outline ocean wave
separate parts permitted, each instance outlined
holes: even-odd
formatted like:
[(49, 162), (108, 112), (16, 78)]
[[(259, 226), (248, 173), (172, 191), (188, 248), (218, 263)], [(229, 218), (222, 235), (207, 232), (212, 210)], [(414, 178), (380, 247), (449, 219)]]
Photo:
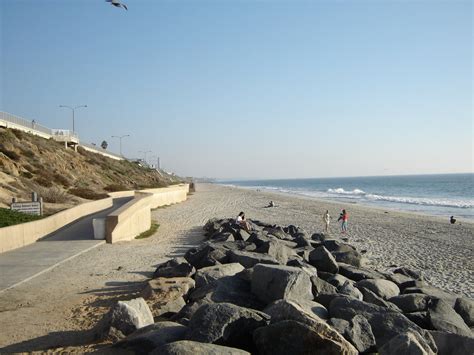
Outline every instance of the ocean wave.
[(474, 208), (474, 201), (466, 201), (445, 199), (427, 198), (415, 197), (393, 196), (389, 196), (373, 194), (367, 193), (359, 189), (355, 189), (351, 191), (346, 191), (342, 188), (337, 188), (335, 189), (328, 189), (327, 192), (331, 194), (335, 194), (342, 195), (352, 198), (364, 199), (371, 201), (382, 201), (398, 203), (417, 205), (428, 206), (445, 207), (458, 208)]

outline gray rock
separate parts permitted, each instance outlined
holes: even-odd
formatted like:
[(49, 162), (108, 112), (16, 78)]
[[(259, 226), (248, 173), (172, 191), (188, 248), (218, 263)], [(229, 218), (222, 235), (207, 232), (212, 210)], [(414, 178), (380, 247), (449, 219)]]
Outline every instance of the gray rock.
[(185, 258), (179, 257), (180, 258), (175, 258), (168, 261), (159, 265), (156, 269), (154, 273), (153, 278), (164, 277), (172, 278), (173, 277), (190, 277), (195, 274), (195, 269), (192, 265), (187, 262)]
[(341, 354), (348, 355), (353, 355), (358, 354), (357, 350), (337, 332), (323, 322), (318, 323), (315, 327), (292, 320), (286, 320), (256, 329), (253, 335), (255, 343), (258, 349), (258, 353), (264, 355), (286, 355), (290, 354), (294, 355), (305, 354), (317, 354), (337, 355)]
[(346, 281), (338, 290), (339, 293), (356, 299), (361, 300), (363, 299), (363, 296), (361, 292), (348, 281)]
[[(329, 277), (328, 277), (326, 281), (334, 286), (339, 289), (341, 287), (347, 282), (351, 283), (355, 283), (353, 281), (349, 279), (342, 275), (338, 274), (333, 274)], [(322, 274), (318, 272), (318, 276), (320, 274)]]
[(454, 294), (445, 291), (435, 287), (431, 286), (424, 286), (422, 287), (409, 287), (404, 289), (404, 294), (413, 293), (425, 294), (426, 295), (431, 296), (431, 298), (436, 298), (441, 299), (448, 303), (449, 303), (450, 306), (454, 307), (456, 300), (458, 297)]
[(263, 243), (255, 250), (259, 253), (263, 253), (268, 255), (278, 261), (278, 263), (282, 265), (286, 265), (288, 261), (288, 258), (296, 254), (294, 251), (282, 243), (277, 241), (268, 241)]
[(246, 268), (250, 268), (258, 264), (279, 264), (277, 260), (270, 256), (264, 254), (253, 252), (233, 250), (229, 252), (229, 261), (235, 263), (239, 263)]
[(329, 312), (332, 317), (349, 320), (358, 315), (364, 316), (368, 320), (373, 332), (377, 345), (378, 349), (394, 337), (407, 332), (412, 331), (420, 333), (433, 351), (436, 352), (436, 346), (429, 333), (412, 322), (401, 313), (392, 311), (385, 308), (351, 298), (343, 297), (339, 297), (332, 300), (329, 307)]
[(374, 304), (375, 305), (383, 307), (393, 311), (401, 312), (401, 309), (399, 308), (394, 304), (385, 300), (378, 296), (373, 292), (363, 287), (360, 287), (360, 290), (363, 295), (363, 301)]
[(368, 289), (384, 299), (389, 299), (396, 296), (400, 293), (398, 286), (394, 283), (390, 281), (383, 279), (369, 279), (367, 280), (363, 280), (356, 283), (356, 287), (360, 288), (363, 287)]
[(158, 322), (139, 329), (124, 339), (115, 344), (112, 347), (132, 351), (136, 354), (147, 354), (159, 346), (168, 343), (184, 339), (185, 335), (187, 331), (187, 327), (175, 322), (163, 321), (165, 322)]
[(434, 355), (436, 354), (428, 345), (423, 337), (419, 333), (412, 331), (408, 331), (408, 332), (400, 334), (396, 336), (379, 348), (379, 355), (385, 355), (414, 354), (425, 355)]
[(337, 318), (332, 318), (327, 322), (331, 326), (342, 335), (343, 335), (345, 339), (355, 346), (357, 350), (361, 353), (372, 351), (374, 350), (376, 345), (374, 336), (370, 325), (366, 318), (357, 314), (356, 316), (349, 321)]
[(364, 266), (367, 262), (366, 258), (363, 257), (358, 251), (354, 250), (349, 250), (351, 251), (333, 251), (331, 252), (337, 262), (348, 264), (353, 266), (358, 267)]
[(241, 307), (228, 303), (219, 303), (215, 304), (206, 304), (200, 307), (194, 314), (190, 320), (186, 337), (189, 340), (207, 343), (215, 343), (232, 347), (237, 347), (247, 350), (253, 350), (252, 335), (255, 329), (262, 327), (269, 323), (270, 317), (264, 313), (257, 311)]
[(209, 344), (198, 342), (185, 340), (183, 341), (179, 341), (163, 345), (154, 350), (151, 354), (154, 355), (199, 355), (203, 354), (210, 355), (250, 355), (250, 353), (240, 349), (228, 347), (223, 346), (214, 344)]
[(309, 263), (314, 266), (319, 270), (336, 274), (339, 269), (338, 265), (335, 259), (329, 251), (324, 247), (319, 247), (310, 252), (309, 258)]
[(328, 318), (328, 313), (325, 307), (316, 302), (310, 301), (299, 301), (283, 300), (284, 299), (273, 302), (262, 311), (271, 317), (271, 323), (276, 323), (285, 320), (293, 320), (313, 326), (316, 323)]
[(433, 329), (466, 336), (472, 336), (471, 330), (465, 323), (461, 316), (457, 313), (454, 310), (446, 301), (439, 299), (432, 299), (428, 305), (428, 317), (433, 328)]
[(325, 234), (319, 233), (315, 233), (313, 235), (312, 233), (311, 239), (314, 241), (323, 243), (321, 242), (323, 242), (327, 239), (326, 238)]
[(322, 242), (322, 243), (325, 248), (332, 253), (335, 252), (349, 252), (354, 251), (357, 249), (355, 247), (349, 244), (341, 242), (341, 241), (334, 239), (327, 239)]
[(339, 269), (339, 273), (344, 276), (354, 281), (359, 281), (367, 279), (379, 279), (384, 278), (382, 274), (376, 271), (368, 269), (359, 268), (352, 265), (347, 264), (338, 262)]
[(310, 241), (306, 238), (304, 234), (298, 234), (294, 237), (294, 241), (297, 245), (297, 247), (310, 247), (311, 245)]
[(210, 239), (211, 240), (215, 242), (224, 242), (226, 241), (231, 242), (235, 241), (235, 238), (233, 234), (229, 232), (223, 232), (221, 233), (216, 233), (211, 236)]
[(129, 301), (118, 301), (110, 310), (98, 324), (94, 330), (95, 337), (98, 339), (109, 339), (115, 341), (121, 339), (139, 329), (154, 323), (153, 316), (147, 304), (143, 298), (137, 298)]
[(269, 234), (270, 235), (272, 235), (278, 238), (278, 239), (292, 241), (292, 236), (284, 232), (283, 228), (279, 227), (275, 227), (273, 228), (264, 228), (263, 230)]
[(438, 355), (459, 355), (463, 354), (470, 355), (474, 354), (474, 338), (460, 335), (458, 334), (449, 333), (438, 331), (430, 331), (430, 335), (431, 334), (437, 346), (438, 350)]
[(399, 307), (405, 313), (427, 311), (427, 305), (430, 297), (422, 294), (403, 294), (405, 295), (400, 295), (390, 298), (389, 301), (393, 303)]
[(197, 269), (205, 267), (228, 262), (227, 249), (222, 245), (214, 243), (207, 242), (196, 248), (193, 248), (187, 251), (184, 257), (187, 261)]
[(420, 271), (416, 271), (408, 268), (406, 267), (401, 267), (396, 269), (392, 272), (404, 275), (416, 280), (422, 281), (423, 279), (422, 273)]
[(406, 313), (404, 314), (407, 318), (420, 327), (427, 330), (433, 330), (430, 321), (428, 317), (428, 313), (426, 312), (413, 312), (411, 313)]
[(185, 298), (186, 300), (190, 290), (194, 288), (195, 282), (192, 278), (186, 277), (167, 278), (161, 277), (159, 278), (153, 279), (147, 282), (145, 287), (140, 294), (146, 301), (150, 308), (154, 317), (158, 317), (170, 313), (177, 313), (186, 305)]
[(292, 267), (275, 265), (257, 264), (254, 268), (251, 285), (251, 290), (262, 302), (267, 303), (280, 299), (306, 299), (313, 300), (312, 290), (312, 286), (309, 275), (300, 269)]
[(337, 292), (337, 288), (331, 284), (316, 276), (313, 276), (309, 279), (311, 279), (312, 285), (312, 292), (315, 297), (319, 295), (320, 294), (336, 294)]
[(460, 297), (459, 299), (458, 297), (454, 306), (455, 311), (462, 317), (467, 326), (472, 327), (474, 327), (474, 300), (464, 297)]
[(398, 273), (394, 273), (392, 274), (388, 274), (387, 273), (386, 278), (398, 285), (401, 290), (404, 289), (400, 286), (403, 285), (408, 285), (408, 283), (413, 282), (415, 282), (416, 281), (412, 278), (408, 276)]
[(230, 264), (216, 265), (207, 267), (199, 269), (196, 273), (195, 278), (197, 288), (201, 287), (207, 284), (215, 282), (216, 280), (225, 276), (231, 276), (236, 274), (244, 270), (244, 268), (241, 264), (237, 263), (228, 263)]

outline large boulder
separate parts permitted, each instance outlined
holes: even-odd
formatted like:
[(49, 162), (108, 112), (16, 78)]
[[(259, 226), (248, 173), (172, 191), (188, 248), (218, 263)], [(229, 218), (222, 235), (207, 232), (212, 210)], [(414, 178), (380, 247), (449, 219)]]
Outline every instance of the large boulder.
[(432, 299), (428, 305), (428, 315), (432, 328), (436, 330), (448, 332), (466, 336), (472, 336), (472, 333), (470, 329), (466, 324), (462, 318), (446, 301), (439, 299)]
[(372, 351), (374, 350), (376, 345), (374, 336), (370, 325), (366, 318), (360, 315), (356, 315), (349, 321), (337, 318), (331, 318), (327, 323), (334, 328), (338, 332), (347, 340), (356, 347), (357, 350), (361, 353)]
[(335, 274), (338, 273), (339, 268), (337, 263), (335, 259), (332, 255), (324, 246), (320, 246), (310, 252), (309, 257), (309, 263), (314, 266), (319, 270)]
[(180, 257), (169, 260), (157, 266), (157, 267), (154, 273), (153, 278), (164, 277), (170, 278), (177, 277), (190, 277), (195, 274), (195, 269), (192, 265), (187, 262), (185, 258)]
[(436, 354), (428, 345), (422, 336), (418, 333), (414, 331), (408, 331), (408, 332), (400, 334), (396, 336), (379, 348), (379, 355), (390, 355), (409, 354), (430, 355), (434, 355)]
[(470, 354), (472, 355), (474, 352), (474, 338), (457, 334), (438, 331), (430, 331), (438, 349), (438, 355)]
[(274, 258), (268, 255), (262, 254), (262, 253), (243, 251), (233, 250), (228, 253), (229, 257), (229, 261), (233, 263), (239, 263), (246, 268), (250, 268), (258, 264), (274, 264), (276, 265), (280, 263)]
[(406, 287), (403, 292), (405, 294), (411, 293), (424, 294), (434, 299), (441, 299), (448, 303), (450, 306), (454, 307), (458, 296), (449, 292), (442, 290), (436, 287), (426, 285), (421, 287)]
[(417, 332), (421, 334), (432, 351), (436, 352), (436, 346), (432, 338), (428, 332), (412, 322), (401, 313), (392, 311), (388, 309), (351, 298), (345, 297), (339, 297), (332, 300), (329, 307), (329, 312), (331, 317), (339, 318), (349, 320), (358, 315), (362, 315), (369, 321), (377, 344), (377, 348), (379, 348), (396, 336), (411, 331)]
[(430, 297), (422, 294), (403, 294), (405, 295), (400, 295), (390, 298), (389, 301), (399, 307), (402, 311), (406, 313), (413, 312), (419, 312), (426, 311)]
[(262, 302), (267, 303), (280, 299), (304, 299), (313, 300), (312, 290), (312, 286), (309, 275), (302, 270), (294, 267), (275, 265), (257, 264), (254, 268), (251, 285), (251, 290)]
[(312, 291), (314, 296), (316, 296), (320, 294), (336, 294), (337, 292), (337, 288), (331, 284), (324, 280), (316, 276), (313, 276), (309, 279), (311, 279), (312, 285)]
[(338, 290), (339, 293), (362, 301), (363, 300), (363, 296), (361, 292), (353, 284), (348, 281), (346, 281)]
[(404, 275), (416, 280), (422, 281), (423, 279), (422, 273), (419, 271), (414, 270), (406, 267), (400, 267), (393, 270), (393, 273), (400, 274)]
[(246, 351), (240, 349), (234, 348), (213, 344), (209, 344), (198, 342), (186, 340), (182, 340), (166, 344), (157, 348), (149, 354), (156, 355), (198, 355), (202, 354), (211, 355), (250, 355), (250, 353)]
[(400, 294), (400, 290), (396, 284), (390, 281), (383, 279), (368, 279), (366, 280), (362, 280), (356, 283), (356, 287), (360, 289), (361, 287), (366, 288), (373, 292), (380, 297), (384, 299), (389, 299), (396, 296)]
[(331, 252), (334, 257), (338, 263), (343, 263), (351, 265), (356, 267), (360, 267), (365, 265), (367, 264), (367, 260), (358, 251), (354, 250), (349, 250), (351, 251), (333, 251)]
[(186, 303), (185, 301), (190, 290), (194, 288), (195, 282), (193, 279), (187, 277), (165, 278), (162, 277), (154, 279), (147, 282), (145, 288), (142, 290), (141, 295), (146, 301), (150, 307), (154, 318), (168, 313), (176, 313), (180, 311), (182, 307), (184, 307)]
[(454, 306), (455, 311), (462, 317), (467, 326), (472, 327), (474, 327), (474, 300), (463, 297), (461, 297), (456, 300), (456, 302)]
[(310, 354), (314, 353), (332, 355), (353, 355), (358, 354), (357, 350), (346, 340), (340, 334), (323, 322), (317, 323), (317, 325), (313, 326), (292, 320), (286, 320), (256, 329), (253, 334), (254, 341), (258, 349), (258, 353), (264, 355), (289, 355)]
[(187, 261), (197, 269), (214, 265), (228, 262), (228, 258), (227, 254), (228, 250), (223, 245), (216, 243), (212, 243), (208, 242), (203, 244), (196, 248), (189, 249), (184, 256)]
[(278, 261), (278, 263), (282, 265), (286, 265), (288, 261), (288, 258), (296, 254), (294, 251), (282, 243), (278, 241), (268, 241), (263, 243), (257, 248), (256, 252), (263, 253), (268, 255)]
[(122, 349), (130, 351), (138, 355), (141, 354), (147, 354), (159, 346), (162, 345), (184, 339), (185, 335), (187, 331), (187, 327), (175, 322), (164, 321), (152, 324), (143, 328), (139, 329), (124, 339), (114, 344), (113, 348), (118, 349)]
[(273, 302), (262, 311), (271, 317), (271, 323), (276, 323), (283, 320), (293, 320), (313, 326), (323, 320), (328, 318), (328, 313), (325, 307), (316, 302), (310, 301), (299, 301), (283, 300), (284, 299)]
[(401, 312), (401, 309), (396, 306), (395, 304), (385, 300), (381, 297), (377, 295), (373, 292), (363, 287), (360, 290), (363, 296), (363, 301), (369, 303), (386, 308), (393, 311)]
[(216, 265), (202, 268), (197, 271), (195, 275), (196, 287), (198, 288), (210, 283), (214, 282), (218, 279), (227, 276), (231, 276), (236, 274), (244, 270), (244, 268), (241, 264), (237, 263), (228, 263), (230, 264)]
[(102, 340), (106, 339), (116, 341), (121, 339), (141, 328), (154, 323), (153, 316), (145, 300), (141, 297), (127, 301), (118, 301), (101, 320), (94, 329), (95, 338)]
[(249, 350), (254, 350), (252, 339), (252, 334), (256, 328), (262, 327), (269, 323), (270, 317), (264, 313), (257, 311), (241, 307), (228, 303), (219, 303), (215, 304), (206, 304), (202, 306), (195, 312), (190, 321), (188, 327), (189, 329), (186, 338), (189, 340), (207, 343), (214, 343)]
[(378, 272), (373, 270), (356, 267), (345, 263), (338, 262), (339, 269), (339, 273), (344, 276), (354, 281), (360, 281), (366, 279), (379, 279), (384, 278), (382, 274)]
[[(340, 274), (331, 274), (326, 280), (326, 281), (334, 286), (339, 289), (341, 287), (347, 282), (355, 284), (355, 282)], [(318, 272), (318, 275), (322, 274)]]

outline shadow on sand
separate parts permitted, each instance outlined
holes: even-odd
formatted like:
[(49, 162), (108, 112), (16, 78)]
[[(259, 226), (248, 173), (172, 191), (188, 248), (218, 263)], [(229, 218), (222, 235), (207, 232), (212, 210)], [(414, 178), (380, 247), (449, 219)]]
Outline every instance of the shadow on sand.
[[(30, 352), (36, 351), (41, 352), (50, 349), (88, 346), (90, 352), (94, 350), (98, 353), (102, 353), (108, 345), (101, 343), (97, 343), (94, 338), (94, 329), (71, 331), (70, 330), (49, 332), (49, 334), (0, 348), (0, 354), (7, 353)], [(84, 295), (91, 295), (96, 296), (93, 300), (84, 306), (96, 308), (109, 308), (116, 302), (122, 300), (129, 300), (138, 297), (147, 280), (141, 281), (108, 281), (103, 288), (93, 289), (80, 293)], [(165, 255), (168, 258), (183, 256), (188, 249), (198, 246), (204, 239), (204, 232), (201, 226), (190, 229), (178, 236), (176, 243), (169, 254)], [(151, 279), (153, 272), (134, 271), (133, 272), (141, 275)], [(58, 353), (63, 351), (70, 352), (67, 350), (61, 350), (57, 349)]]

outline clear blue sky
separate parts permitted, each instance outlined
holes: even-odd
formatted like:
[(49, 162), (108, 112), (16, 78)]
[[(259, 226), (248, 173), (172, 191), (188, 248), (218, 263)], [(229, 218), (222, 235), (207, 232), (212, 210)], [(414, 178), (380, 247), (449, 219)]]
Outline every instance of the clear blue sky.
[(139, 157), (139, 150), (151, 150), (161, 157), (164, 168), (182, 175), (207, 176), (222, 178), (271, 178), (469, 172), (473, 172), (473, 114), (472, 61), (473, 9), (470, 1), (239, 1), (124, 0), (130, 11), (115, 8), (101, 0), (0, 0), (1, 42), (0, 110), (27, 117), (52, 128), (71, 128), (70, 112), (57, 106), (87, 104), (89, 108), (76, 111), (76, 129), (83, 141), (99, 143), (107, 139), (112, 150), (118, 152), (118, 141), (110, 139), (111, 135), (131, 134), (122, 142), (126, 156)]

